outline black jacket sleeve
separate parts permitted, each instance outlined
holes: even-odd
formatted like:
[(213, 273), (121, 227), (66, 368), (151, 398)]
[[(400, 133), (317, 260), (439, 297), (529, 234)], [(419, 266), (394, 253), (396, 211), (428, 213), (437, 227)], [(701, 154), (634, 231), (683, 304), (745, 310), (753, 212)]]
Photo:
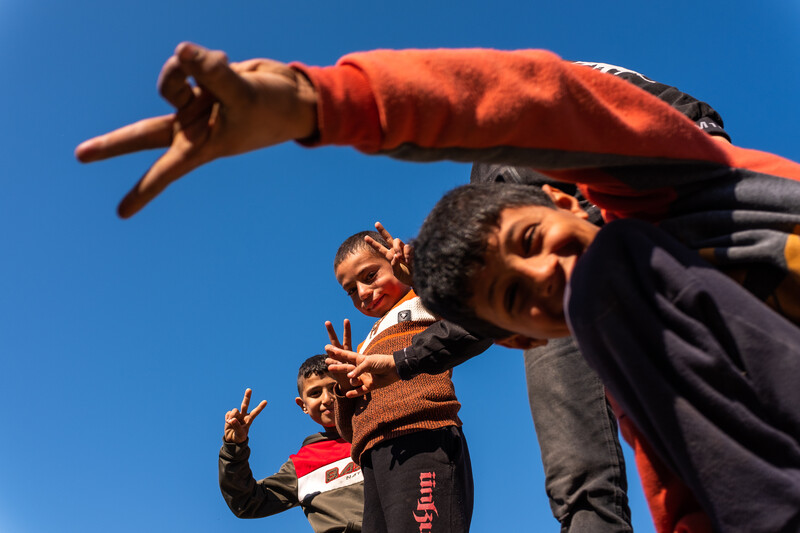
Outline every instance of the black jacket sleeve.
[(224, 442), (219, 455), (219, 485), (224, 498), (232, 512), (239, 518), (257, 518), (277, 514), (300, 504), (297, 498), (297, 478), (292, 461), (287, 461), (276, 474), (259, 481), (255, 481), (249, 465), (250, 450), (247, 441), (240, 444)]
[(456, 324), (444, 320), (440, 320), (431, 325), (427, 329), (413, 337), (411, 345), (393, 354), (398, 374), (404, 380), (409, 379), (419, 374), (436, 374), (444, 372), (483, 352), (493, 344), (493, 340), (476, 336)]
[(724, 129), (723, 119), (717, 111), (707, 103), (699, 100), (688, 94), (683, 92), (676, 88), (650, 79), (640, 73), (621, 67), (600, 63), (578, 61), (577, 63), (614, 75), (642, 89), (655, 96), (679, 111), (693, 121), (700, 128), (710, 134), (722, 136), (730, 140), (730, 136)]

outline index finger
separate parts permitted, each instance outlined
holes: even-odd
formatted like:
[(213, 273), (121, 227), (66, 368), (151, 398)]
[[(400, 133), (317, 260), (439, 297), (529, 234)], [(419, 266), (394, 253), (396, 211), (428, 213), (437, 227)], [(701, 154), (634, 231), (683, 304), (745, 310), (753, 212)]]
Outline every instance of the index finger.
[(342, 347), (347, 350), (352, 350), (351, 337), (351, 327), (349, 319), (344, 319), (343, 326), (344, 331), (343, 334), (343, 343)]
[(385, 228), (380, 222), (375, 222), (375, 228), (388, 244), (392, 245), (394, 239), (390, 233)]
[(171, 144), (173, 133), (173, 115), (165, 115), (141, 120), (85, 141), (76, 147), (75, 155), (78, 160), (85, 163), (97, 161), (129, 153), (150, 149), (167, 147)]
[(390, 253), (390, 249), (385, 246), (368, 235), (364, 235), (364, 241), (374, 249), (378, 254), (385, 256)]
[(339, 342), (338, 337), (332, 324), (330, 321), (326, 321), (325, 326), (327, 330), (330, 342), (334, 347), (340, 348), (341, 344)]
[(347, 365), (355, 366), (358, 362), (358, 354), (354, 352), (330, 345), (326, 345), (325, 350), (328, 357)]
[(241, 409), (240, 410), (243, 415), (246, 415), (250, 400), (252, 392), (251, 388), (247, 388), (244, 394), (244, 397), (241, 405)]

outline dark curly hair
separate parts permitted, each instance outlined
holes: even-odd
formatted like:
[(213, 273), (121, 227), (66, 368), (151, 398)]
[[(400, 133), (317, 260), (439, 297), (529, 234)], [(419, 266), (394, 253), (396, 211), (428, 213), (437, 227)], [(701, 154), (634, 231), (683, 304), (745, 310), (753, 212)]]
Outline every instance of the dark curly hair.
[(391, 247), (377, 231), (361, 231), (345, 239), (339, 247), (334, 258), (334, 270), (350, 255), (362, 249), (367, 249), (377, 256), (382, 257), (374, 248), (365, 242), (364, 237), (369, 236), (374, 240), (389, 248)]
[(508, 207), (535, 206), (555, 208), (553, 201), (539, 187), (507, 183), (481, 183), (461, 186), (448, 192), (436, 205), (426, 218), (415, 241), (414, 272), (414, 287), (426, 308), (474, 333), (496, 339), (508, 337), (511, 333), (478, 317), (471, 305), (474, 278), (485, 264), (488, 237), (499, 228), (500, 213)]
[(302, 385), (304, 380), (314, 375), (322, 377), (329, 375), (328, 366), (325, 362), (327, 355), (323, 354), (319, 354), (310, 357), (303, 362), (299, 368), (297, 380), (298, 394), (302, 397)]

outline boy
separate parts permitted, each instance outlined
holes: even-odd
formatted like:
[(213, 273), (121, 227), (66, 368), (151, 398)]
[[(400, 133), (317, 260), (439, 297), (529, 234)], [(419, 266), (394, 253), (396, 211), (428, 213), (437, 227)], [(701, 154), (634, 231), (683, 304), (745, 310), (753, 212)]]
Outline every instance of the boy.
[[(690, 487), (719, 531), (794, 531), (800, 523), (800, 398), (796, 385), (800, 376), (800, 329), (671, 236), (673, 232), (716, 249), (703, 247), (703, 255), (721, 262), (723, 268), (760, 290), (789, 319), (798, 294), (789, 290), (798, 236), (780, 232), (800, 227), (800, 213), (781, 212), (777, 207), (788, 198), (800, 198), (800, 182), (785, 180), (770, 183), (776, 190), (748, 188), (745, 180), (737, 180), (740, 203), (754, 192), (761, 201), (756, 210), (755, 196), (747, 200), (752, 212), (705, 214), (705, 227), (697, 227), (690, 205), (679, 214), (692, 222), (689, 228), (677, 220), (663, 222), (661, 229), (642, 221), (618, 220), (600, 229), (589, 223), (574, 198), (546, 185), (538, 195), (525, 185), (470, 185), (449, 192), (426, 219), (417, 242), (415, 278), (428, 306), (476, 331), (495, 336), (514, 334), (541, 339), (562, 337), (572, 330), (584, 355), (652, 449)], [(779, 268), (751, 263), (776, 241), (790, 258), (782, 281)], [(709, 232), (719, 232), (723, 223), (738, 229), (731, 238), (710, 240)], [(458, 264), (460, 272), (450, 275), (449, 265)], [(728, 208), (738, 207), (735, 197), (729, 197)], [(718, 194), (731, 186), (722, 179)], [(749, 236), (747, 242), (736, 238), (736, 234)], [(761, 248), (751, 248), (760, 239)]]
[(231, 511), (239, 518), (258, 518), (272, 515), (300, 505), (315, 533), (348, 533), (361, 531), (363, 504), (363, 476), (360, 468), (350, 460), (350, 445), (340, 438), (335, 428), (332, 391), (335, 381), (328, 372), (324, 355), (316, 355), (307, 359), (300, 367), (297, 380), (298, 394), (296, 404), (315, 422), (323, 426), (323, 431), (306, 437), (300, 450), (285, 463), (276, 474), (259, 481), (254, 480), (248, 462), (250, 451), (248, 444), (249, 427), (268, 402), (263, 401), (248, 414), (251, 390), (247, 389), (240, 409), (234, 409), (226, 413), (224, 436), (219, 458), (219, 477), (220, 489)]
[[(336, 421), (340, 434), (352, 443), (352, 459), (362, 466), (364, 474), (364, 529), (371, 532), (468, 531), (473, 507), (472, 474), (468, 449), (457, 414), (460, 407), (448, 372), (437, 375), (422, 375), (408, 381), (395, 383), (365, 396), (349, 398), (344, 395), (351, 387), (347, 377), (340, 378), (335, 401)], [(367, 356), (374, 353), (390, 353), (410, 344), (413, 337), (435, 322), (436, 318), (423, 308), (409, 285), (403, 282), (400, 263), (394, 265), (365, 242), (365, 236), (386, 245), (379, 233), (373, 231), (357, 233), (345, 240), (339, 248), (334, 259), (334, 269), (337, 280), (361, 313), (378, 319), (358, 351)], [(329, 321), (327, 325), (332, 345), (341, 346)], [(344, 347), (349, 349), (349, 323), (345, 322)]]
[[(229, 67), (225, 55), (184, 42), (163, 68), (159, 86), (163, 94), (179, 112), (142, 121), (88, 141), (75, 150), (80, 160), (91, 161), (152, 147), (170, 147), (118, 207), (121, 216), (131, 216), (173, 181), (214, 158), (298, 139), (307, 145), (348, 144), (365, 151), (416, 160), (452, 159), (528, 166), (557, 179), (579, 183), (590, 201), (602, 207), (608, 220), (636, 217), (660, 223), (688, 247), (714, 259), (754, 294), (797, 322), (797, 278), (783, 273), (797, 273), (797, 235), (790, 229), (796, 225), (798, 166), (771, 154), (715, 143), (667, 105), (616, 78), (567, 62), (544, 51), (501, 52), (488, 50), (382, 51), (346, 56), (335, 67), (317, 68), (255, 60)], [(706, 465), (694, 464), (698, 472), (680, 472), (714, 519), (718, 529), (772, 530), (758, 520), (766, 514), (795, 527), (797, 501), (785, 504), (783, 488), (764, 493), (748, 474), (732, 483), (740, 493), (732, 496), (730, 487), (714, 485), (715, 470), (738, 472), (737, 458), (713, 459)], [(650, 441), (661, 439), (684, 451), (712, 440), (701, 436), (697, 442), (683, 442), (676, 431), (649, 437)], [(613, 376), (624, 377), (624, 366), (600, 373), (619, 401), (624, 387), (609, 383)], [(797, 410), (768, 398), (762, 400), (766, 412), (785, 416)], [(774, 220), (764, 229), (757, 220), (764, 211)], [(631, 384), (626, 392), (652, 389), (653, 384)], [(730, 431), (750, 432), (748, 427), (734, 419)], [(758, 352), (772, 354), (776, 348), (758, 341)], [(775, 215), (785, 214), (785, 227), (775, 227)], [(658, 419), (637, 415), (636, 426)], [(770, 453), (759, 451), (754, 455), (769, 464)], [(192, 75), (200, 87), (194, 93), (187, 80)], [(796, 513), (772, 513), (774, 505)], [(635, 400), (622, 400), (628, 413)], [(723, 502), (712, 501), (715, 493), (726, 498)], [(797, 377), (792, 364), (786, 376)], [(788, 461), (795, 472), (800, 461)]]

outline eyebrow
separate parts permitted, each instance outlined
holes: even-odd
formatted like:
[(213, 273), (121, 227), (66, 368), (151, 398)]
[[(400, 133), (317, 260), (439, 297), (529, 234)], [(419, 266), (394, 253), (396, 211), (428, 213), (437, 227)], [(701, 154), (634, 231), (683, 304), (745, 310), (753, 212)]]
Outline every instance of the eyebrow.
[[(358, 280), (362, 275), (365, 271), (375, 266), (374, 262), (366, 265), (357, 271), (355, 275), (353, 280), (346, 280), (344, 281), (351, 282), (357, 282)], [(344, 288), (345, 288), (346, 283), (341, 283), (340, 281), (340, 285)]]

